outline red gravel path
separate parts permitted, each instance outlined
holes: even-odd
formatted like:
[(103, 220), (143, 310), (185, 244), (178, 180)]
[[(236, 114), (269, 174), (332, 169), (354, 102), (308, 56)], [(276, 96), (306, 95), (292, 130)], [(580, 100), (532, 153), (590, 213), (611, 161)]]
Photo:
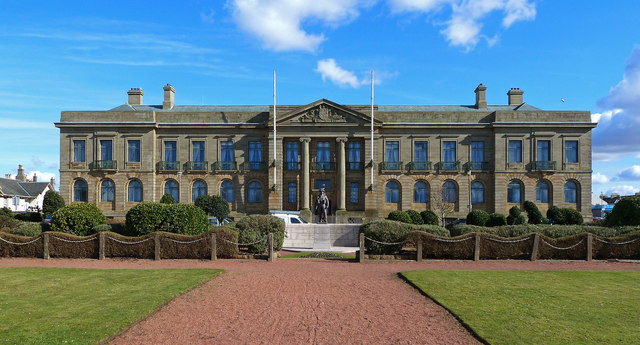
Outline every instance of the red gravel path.
[(155, 313), (112, 340), (111, 344), (344, 344), (474, 344), (478, 343), (450, 314), (397, 277), (397, 272), (418, 269), (475, 269), (592, 270), (640, 270), (639, 263), (585, 262), (581, 261), (563, 262), (490, 261), (470, 262), (457, 261), (399, 262), (372, 262), (363, 264), (335, 261), (300, 259), (280, 259), (275, 262), (222, 260), (216, 262), (188, 260), (165, 260), (161, 261), (108, 259), (103, 261), (93, 260), (48, 260), (12, 258), (0, 260), (0, 267), (21, 266), (104, 268), (224, 268), (226, 273), (175, 299)]

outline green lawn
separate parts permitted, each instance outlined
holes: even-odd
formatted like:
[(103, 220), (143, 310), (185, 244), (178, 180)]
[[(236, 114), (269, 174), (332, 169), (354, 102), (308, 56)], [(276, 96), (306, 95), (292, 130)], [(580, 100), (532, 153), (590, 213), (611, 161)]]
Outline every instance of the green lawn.
[(355, 259), (355, 254), (349, 254), (334, 252), (296, 252), (298, 253), (289, 254), (281, 256), (281, 258), (314, 258), (335, 259)]
[(222, 270), (204, 269), (102, 270), (92, 269), (40, 268), (0, 268), (0, 344), (95, 344), (121, 331), (131, 324), (147, 316), (159, 307), (179, 294), (222, 273)]
[(426, 294), (452, 312), (490, 344), (640, 344), (640, 271), (613, 272), (603, 271), (452, 271), (426, 270), (400, 273)]

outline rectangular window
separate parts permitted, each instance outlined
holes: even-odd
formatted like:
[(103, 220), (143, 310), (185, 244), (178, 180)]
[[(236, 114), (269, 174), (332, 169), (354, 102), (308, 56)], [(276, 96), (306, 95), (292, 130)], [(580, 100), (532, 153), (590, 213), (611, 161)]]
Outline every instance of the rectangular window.
[(193, 169), (202, 170), (206, 170), (205, 157), (205, 141), (192, 141), (192, 148), (193, 154), (192, 158), (193, 164)]
[(482, 141), (473, 141), (472, 144), (472, 152), (471, 161), (474, 162), (483, 162), (485, 161), (484, 150), (484, 144), (486, 144)]
[(317, 152), (316, 154), (317, 170), (330, 170), (330, 142), (317, 142)]
[(316, 189), (320, 190), (323, 188), (327, 191), (331, 190), (331, 180), (325, 179), (316, 179), (316, 183), (315, 185)]
[(456, 161), (456, 142), (454, 141), (444, 141), (443, 144), (443, 161), (447, 163), (452, 163)]
[(261, 169), (262, 161), (262, 147), (261, 142), (249, 142), (249, 170), (259, 170)]
[(522, 161), (522, 141), (518, 140), (509, 140), (508, 143), (508, 162), (511, 163), (521, 163)]
[(299, 143), (297, 142), (287, 142), (286, 147), (287, 152), (286, 153), (286, 167), (285, 165), (286, 170), (298, 170), (298, 157)]
[(541, 161), (546, 162), (550, 161), (550, 141), (548, 140), (538, 140), (537, 143), (537, 161)]
[(177, 145), (176, 141), (165, 141), (164, 143), (165, 157), (165, 161), (170, 162), (175, 162), (177, 159)]
[(361, 142), (348, 142), (348, 159), (347, 170), (362, 170), (361, 153)]
[(111, 161), (112, 159), (112, 140), (102, 140), (100, 141), (101, 151), (101, 156), (100, 156), (102, 161)]
[(428, 146), (426, 141), (415, 141), (414, 144), (414, 158), (413, 160), (414, 164), (414, 168), (418, 170), (427, 170), (428, 152)]
[(135, 163), (139, 163), (140, 161), (140, 140), (128, 140), (128, 162)]
[(73, 141), (74, 147), (74, 162), (85, 162), (85, 140), (75, 140)]
[(352, 182), (350, 185), (350, 202), (356, 204), (359, 202), (359, 190), (358, 183), (356, 182)]
[(288, 202), (291, 203), (296, 203), (297, 201), (297, 186), (295, 182), (289, 182), (288, 185)]
[(399, 161), (399, 141), (387, 141), (385, 145), (385, 164), (387, 169), (393, 170), (397, 170), (401, 169)]
[(220, 143), (221, 147), (221, 160), (220, 169), (225, 170), (234, 170), (234, 150), (232, 141), (226, 141)]
[(570, 141), (565, 141), (565, 152), (566, 162), (569, 163), (577, 163), (578, 161), (578, 141), (576, 140), (572, 140)]

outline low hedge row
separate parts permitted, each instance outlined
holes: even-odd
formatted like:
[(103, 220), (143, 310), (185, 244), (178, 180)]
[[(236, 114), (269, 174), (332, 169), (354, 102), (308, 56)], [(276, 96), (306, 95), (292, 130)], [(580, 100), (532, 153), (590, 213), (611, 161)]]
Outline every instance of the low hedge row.
[[(283, 245), (285, 234), (285, 224), (283, 220), (277, 217), (270, 215), (251, 215), (242, 218), (235, 224), (239, 234), (238, 238), (240, 243), (252, 243), (263, 240), (269, 233), (273, 233), (273, 245), (275, 251), (280, 251)], [(249, 252), (253, 253), (262, 254), (267, 251), (266, 241), (253, 244), (248, 246)]]
[(433, 211), (429, 210), (418, 212), (414, 210), (410, 210), (406, 211), (397, 210), (389, 213), (387, 217), (388, 220), (398, 221), (404, 223), (420, 225), (424, 224), (429, 225), (439, 225), (439, 220), (437, 216)]
[(129, 210), (126, 215), (126, 230), (129, 235), (138, 236), (144, 235), (156, 231), (162, 231), (180, 234), (191, 235), (197, 235), (206, 232), (209, 227), (207, 215), (203, 210), (193, 205), (187, 204), (167, 204), (155, 202), (141, 202)]
[[(435, 225), (417, 225), (405, 223), (397, 221), (383, 220), (363, 224), (358, 231), (364, 234), (367, 238), (386, 243), (395, 243), (407, 241), (407, 235), (413, 231), (419, 231), (440, 236), (449, 236), (449, 231), (445, 228)], [(403, 246), (402, 244), (392, 245), (385, 245), (374, 242), (370, 240), (365, 240), (365, 247), (368, 254), (393, 254), (399, 252)]]
[(603, 237), (613, 237), (623, 235), (640, 229), (640, 227), (621, 227), (617, 228), (585, 225), (535, 225), (531, 224), (513, 225), (509, 225), (497, 227), (486, 227), (471, 225), (459, 225), (454, 225), (450, 227), (451, 236), (457, 236), (473, 232), (493, 234), (498, 236), (510, 238), (511, 237), (516, 237), (535, 232), (540, 233), (548, 237), (557, 238), (575, 235), (588, 232)]

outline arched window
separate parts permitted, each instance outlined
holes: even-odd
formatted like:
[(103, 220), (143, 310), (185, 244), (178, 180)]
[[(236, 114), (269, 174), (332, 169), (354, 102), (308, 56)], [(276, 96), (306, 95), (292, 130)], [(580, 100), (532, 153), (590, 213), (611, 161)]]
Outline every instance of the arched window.
[(474, 204), (480, 203), (484, 203), (484, 186), (481, 182), (475, 181), (471, 184), (471, 203)]
[(577, 201), (577, 185), (574, 181), (569, 181), (565, 183), (564, 188), (564, 202), (567, 203), (576, 203)]
[(101, 184), (101, 201), (104, 202), (113, 202), (114, 200), (115, 190), (115, 186), (113, 181), (111, 180), (104, 180)]
[(414, 203), (428, 203), (428, 188), (427, 184), (423, 181), (419, 181), (415, 183), (414, 188)]
[(536, 202), (539, 203), (548, 203), (549, 201), (549, 185), (547, 182), (543, 181), (539, 181), (536, 186)]
[(179, 186), (177, 181), (173, 180), (167, 180), (164, 187), (164, 194), (170, 194), (176, 202), (179, 202)]
[(193, 183), (192, 188), (192, 201), (195, 202), (195, 201), (199, 196), (203, 195), (207, 195), (207, 186), (205, 182), (201, 180), (197, 180)]
[(248, 197), (248, 202), (251, 203), (261, 203), (262, 201), (262, 186), (260, 182), (254, 181), (250, 183), (249, 182)]
[(457, 188), (455, 183), (451, 181), (447, 181), (443, 184), (442, 191), (442, 201), (448, 203), (455, 203), (457, 200)]
[(74, 202), (87, 202), (88, 200), (88, 190), (86, 181), (82, 180), (76, 180), (73, 187), (74, 196), (73, 199)]
[(521, 185), (519, 182), (515, 181), (511, 181), (508, 185), (508, 192), (507, 199), (508, 203), (520, 203), (521, 201)]
[(226, 180), (221, 183), (220, 190), (220, 195), (228, 202), (234, 202), (234, 191), (233, 184), (230, 180)]
[(385, 202), (388, 203), (399, 203), (399, 186), (397, 182), (394, 181), (390, 181), (386, 184), (385, 189)]
[(141, 202), (142, 200), (142, 183), (138, 180), (132, 180), (129, 182), (128, 191), (128, 201), (131, 202)]

